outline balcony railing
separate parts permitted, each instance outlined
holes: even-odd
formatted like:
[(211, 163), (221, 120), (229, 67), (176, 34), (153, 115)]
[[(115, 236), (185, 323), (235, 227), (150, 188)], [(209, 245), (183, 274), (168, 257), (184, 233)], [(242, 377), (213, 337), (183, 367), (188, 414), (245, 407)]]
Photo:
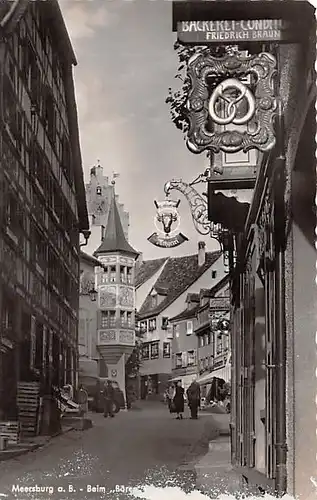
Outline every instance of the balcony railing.
[(134, 330), (107, 330), (100, 329), (98, 332), (98, 345), (120, 345), (135, 346), (135, 334)]
[(109, 329), (128, 328), (132, 330), (136, 329), (135, 328), (135, 325), (133, 321), (130, 322), (119, 319), (113, 319), (115, 320), (102, 321), (101, 328), (102, 329)]

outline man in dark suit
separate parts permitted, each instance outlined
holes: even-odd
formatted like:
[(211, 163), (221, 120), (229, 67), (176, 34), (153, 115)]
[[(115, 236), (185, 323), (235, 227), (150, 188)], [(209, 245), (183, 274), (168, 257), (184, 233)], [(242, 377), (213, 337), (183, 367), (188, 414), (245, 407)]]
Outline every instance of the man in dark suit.
[(198, 417), (198, 409), (200, 406), (200, 387), (198, 383), (194, 380), (191, 384), (187, 390), (187, 394), (188, 402), (191, 413), (191, 419), (197, 419)]
[(114, 390), (112, 384), (110, 380), (108, 380), (106, 384), (103, 392), (104, 402), (104, 418), (108, 417), (108, 415), (113, 418), (114, 416), (113, 410), (114, 396)]

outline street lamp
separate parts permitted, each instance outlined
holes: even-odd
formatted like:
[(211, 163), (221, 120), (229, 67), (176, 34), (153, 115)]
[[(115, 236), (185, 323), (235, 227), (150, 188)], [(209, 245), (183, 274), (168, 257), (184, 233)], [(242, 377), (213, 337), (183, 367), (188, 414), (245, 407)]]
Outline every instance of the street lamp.
[(89, 295), (92, 302), (95, 302), (97, 299), (98, 292), (96, 291), (94, 287), (93, 288), (89, 290)]

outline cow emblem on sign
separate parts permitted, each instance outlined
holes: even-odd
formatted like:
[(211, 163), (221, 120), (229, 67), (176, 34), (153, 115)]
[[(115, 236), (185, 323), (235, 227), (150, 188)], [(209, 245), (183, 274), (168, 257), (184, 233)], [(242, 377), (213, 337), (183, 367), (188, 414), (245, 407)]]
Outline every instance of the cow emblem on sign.
[(178, 211), (178, 207), (180, 203), (180, 200), (176, 201), (166, 199), (161, 202), (153, 201), (157, 210), (155, 215), (154, 222), (157, 232), (152, 234), (148, 239), (153, 245), (165, 248), (170, 248), (178, 246), (188, 239), (181, 233), (176, 234), (177, 231), (180, 225), (180, 216)]
[[(237, 125), (243, 125), (248, 123), (254, 115), (256, 107), (255, 103), (255, 99), (249, 88), (240, 81), (233, 78), (223, 80), (214, 90), (209, 101), (209, 114), (214, 122), (220, 125), (226, 125), (231, 123)], [(221, 113), (224, 116), (220, 116)]]

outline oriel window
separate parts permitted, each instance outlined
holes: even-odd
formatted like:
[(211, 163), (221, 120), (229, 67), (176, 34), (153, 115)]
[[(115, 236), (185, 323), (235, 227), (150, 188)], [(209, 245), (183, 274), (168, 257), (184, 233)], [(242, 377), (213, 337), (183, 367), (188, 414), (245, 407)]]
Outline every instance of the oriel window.
[(116, 282), (116, 268), (115, 266), (111, 266), (110, 269), (110, 282), (112, 283)]

